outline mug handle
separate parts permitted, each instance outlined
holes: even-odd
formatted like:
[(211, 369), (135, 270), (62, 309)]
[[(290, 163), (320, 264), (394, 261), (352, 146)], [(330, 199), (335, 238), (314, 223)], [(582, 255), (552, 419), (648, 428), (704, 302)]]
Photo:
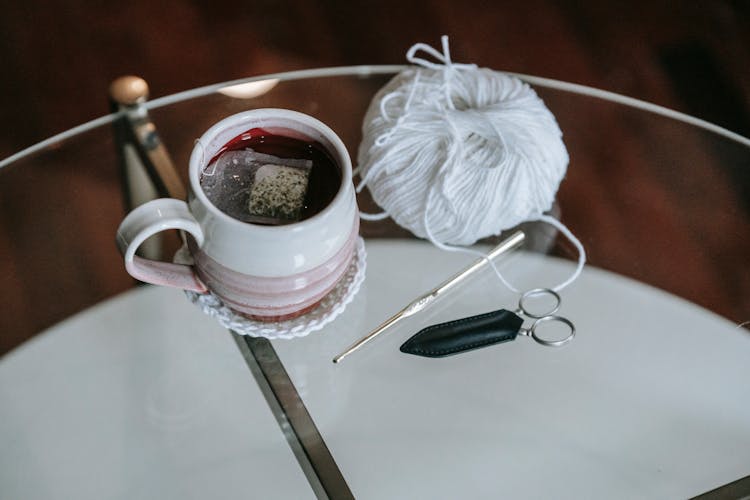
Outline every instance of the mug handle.
[(207, 288), (197, 275), (193, 266), (151, 260), (135, 255), (137, 248), (149, 237), (164, 230), (175, 229), (183, 230), (191, 234), (199, 246), (203, 245), (204, 235), (200, 226), (189, 210), (187, 205), (184, 201), (168, 198), (163, 198), (150, 201), (132, 210), (123, 220), (118, 228), (116, 241), (119, 249), (123, 256), (127, 272), (136, 279), (149, 283), (205, 293)]

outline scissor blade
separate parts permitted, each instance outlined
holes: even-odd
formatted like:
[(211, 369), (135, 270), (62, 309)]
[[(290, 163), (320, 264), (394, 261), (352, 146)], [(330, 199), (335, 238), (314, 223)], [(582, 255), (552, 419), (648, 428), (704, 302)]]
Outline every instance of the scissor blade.
[(423, 329), (406, 341), (400, 348), (401, 352), (427, 357), (443, 357), (504, 342), (515, 340), (523, 323), (523, 319), (514, 313), (506, 310), (502, 309), (487, 313), (438, 324)]

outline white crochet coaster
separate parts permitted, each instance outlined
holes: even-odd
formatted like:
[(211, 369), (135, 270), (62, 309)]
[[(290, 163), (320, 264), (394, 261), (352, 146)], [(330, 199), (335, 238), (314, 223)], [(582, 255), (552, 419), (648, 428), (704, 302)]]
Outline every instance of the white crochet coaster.
[[(363, 238), (359, 237), (356, 245), (354, 258), (342, 278), (330, 293), (310, 312), (289, 320), (276, 322), (265, 322), (249, 319), (242, 316), (225, 306), (219, 298), (210, 292), (202, 294), (191, 291), (185, 291), (186, 296), (206, 314), (214, 318), (223, 326), (240, 334), (271, 339), (288, 339), (305, 336), (322, 328), (340, 315), (358, 292), (365, 277), (366, 263), (366, 252)], [(173, 258), (176, 263), (192, 264), (192, 258), (183, 246)]]

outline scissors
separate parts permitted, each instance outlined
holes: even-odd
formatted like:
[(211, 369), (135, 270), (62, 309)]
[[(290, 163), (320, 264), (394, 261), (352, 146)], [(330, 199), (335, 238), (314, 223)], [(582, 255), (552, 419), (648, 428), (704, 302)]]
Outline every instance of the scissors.
[[(555, 314), (561, 305), (561, 299), (558, 293), (548, 288), (536, 288), (523, 293), (519, 299), (517, 308), (513, 311), (502, 309), (479, 315), (430, 326), (421, 330), (404, 343), (400, 348), (401, 352), (427, 357), (443, 357), (487, 346), (514, 340), (520, 335), (529, 337), (541, 345), (549, 347), (559, 347), (568, 343), (574, 338), (576, 331), (574, 324), (568, 319)], [(561, 338), (545, 338), (538, 329), (544, 323), (561, 323), (567, 331), (567, 335)], [(533, 299), (537, 300), (550, 297), (552, 304), (540, 312), (534, 311), (529, 303)], [(524, 327), (524, 317), (533, 321), (528, 327)]]

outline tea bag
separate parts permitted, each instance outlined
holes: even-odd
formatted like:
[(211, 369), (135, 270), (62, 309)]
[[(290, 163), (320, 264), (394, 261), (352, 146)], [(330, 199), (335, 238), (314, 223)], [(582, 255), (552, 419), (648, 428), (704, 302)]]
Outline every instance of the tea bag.
[(226, 151), (211, 165), (204, 171), (201, 183), (205, 193), (218, 208), (233, 217), (246, 222), (273, 225), (287, 224), (300, 220), (304, 208), (310, 173), (313, 164), (311, 160), (282, 158), (249, 149)]
[(309, 178), (309, 169), (312, 163), (308, 160), (309, 165), (301, 167), (268, 163), (261, 166), (255, 171), (253, 184), (250, 188), (248, 204), (249, 213), (255, 217), (276, 218), (284, 220), (299, 220), (302, 211)]

